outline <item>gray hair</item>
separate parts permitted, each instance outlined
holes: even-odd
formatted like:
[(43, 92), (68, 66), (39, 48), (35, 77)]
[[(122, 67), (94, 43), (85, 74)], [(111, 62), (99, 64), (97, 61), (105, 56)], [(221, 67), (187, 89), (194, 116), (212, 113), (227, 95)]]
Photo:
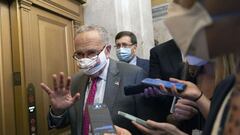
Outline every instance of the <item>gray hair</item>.
[(105, 28), (97, 25), (84, 25), (80, 26), (78, 29), (77, 27), (76, 34), (77, 35), (83, 32), (93, 31), (97, 31), (100, 35), (101, 39), (105, 45), (109, 45), (110, 44), (109, 42), (109, 38), (108, 33)]

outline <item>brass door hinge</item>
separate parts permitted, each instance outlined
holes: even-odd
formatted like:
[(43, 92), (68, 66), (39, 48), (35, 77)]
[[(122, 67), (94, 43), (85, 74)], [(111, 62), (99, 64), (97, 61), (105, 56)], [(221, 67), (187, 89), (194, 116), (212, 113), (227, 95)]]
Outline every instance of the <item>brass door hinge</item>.
[(18, 86), (21, 85), (21, 72), (13, 72), (13, 84), (14, 86)]

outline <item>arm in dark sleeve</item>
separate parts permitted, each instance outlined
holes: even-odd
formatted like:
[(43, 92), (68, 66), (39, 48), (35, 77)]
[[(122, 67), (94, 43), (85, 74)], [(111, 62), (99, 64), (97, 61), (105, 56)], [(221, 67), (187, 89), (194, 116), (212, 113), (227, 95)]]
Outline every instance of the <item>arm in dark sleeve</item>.
[(70, 121), (69, 123), (69, 119), (68, 115), (69, 117), (69, 113), (68, 111), (64, 112), (65, 113), (60, 116), (55, 116), (50, 112), (51, 110), (51, 108), (48, 114), (47, 121), (48, 119), (48, 126), (50, 129), (53, 128), (62, 128), (67, 126), (68, 124), (69, 126)]
[(155, 50), (155, 48), (154, 48), (150, 50), (150, 57), (149, 76), (151, 78), (160, 78), (161, 73), (159, 72), (161, 72), (160, 65), (157, 53)]

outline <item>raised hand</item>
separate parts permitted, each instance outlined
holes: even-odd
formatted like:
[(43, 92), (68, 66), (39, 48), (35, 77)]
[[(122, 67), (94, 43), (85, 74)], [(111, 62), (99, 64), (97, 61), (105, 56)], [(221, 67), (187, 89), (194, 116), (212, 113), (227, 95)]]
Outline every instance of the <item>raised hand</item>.
[(53, 74), (52, 79), (53, 77), (53, 89), (49, 88), (45, 83), (42, 83), (40, 84), (42, 88), (49, 96), (49, 97), (51, 104), (51, 108), (54, 114), (58, 115), (62, 114), (65, 110), (66, 109), (72, 106), (80, 97), (80, 93), (77, 93), (73, 96), (72, 96), (70, 91), (71, 77), (67, 77), (66, 82), (65, 84), (64, 81), (64, 73), (62, 72), (59, 73), (59, 77), (58, 79), (56, 74)]

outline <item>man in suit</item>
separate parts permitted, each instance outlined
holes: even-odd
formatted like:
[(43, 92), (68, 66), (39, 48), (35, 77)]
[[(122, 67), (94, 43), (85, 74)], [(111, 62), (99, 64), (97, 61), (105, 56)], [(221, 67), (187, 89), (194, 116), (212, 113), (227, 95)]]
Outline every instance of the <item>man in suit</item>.
[(138, 47), (137, 39), (134, 33), (133, 33), (129, 31), (121, 31), (115, 36), (115, 40), (116, 54), (119, 60), (127, 63), (135, 65), (140, 67), (145, 70), (148, 74), (149, 70), (149, 60), (144, 59), (140, 58), (136, 55), (137, 45)]
[(50, 89), (46, 84), (42, 83), (41, 86), (45, 92), (49, 95), (51, 106), (48, 117), (49, 127), (51, 128), (55, 127), (60, 128), (70, 124), (71, 126), (71, 131), (73, 135), (88, 135), (90, 131), (89, 117), (86, 108), (88, 104), (104, 103), (108, 106), (114, 124), (126, 128), (135, 134), (139, 134), (136, 129), (132, 126), (131, 121), (125, 119), (118, 116), (116, 112), (121, 111), (129, 113), (138, 117), (138, 113), (145, 106), (140, 104), (140, 97), (134, 96), (125, 96), (123, 90), (124, 86), (139, 83), (145, 76), (144, 71), (140, 68), (129, 64), (116, 62), (109, 57), (111, 48), (109, 44), (107, 33), (104, 28), (97, 26), (83, 26), (78, 29), (74, 42), (76, 51), (73, 56), (82, 72), (77, 73), (72, 79), (69, 76), (64, 84), (64, 74), (61, 72), (58, 79), (56, 75), (53, 75), (53, 89)]
[(182, 64), (183, 66), (182, 60), (182, 56), (181, 52), (177, 46), (176, 45), (175, 41), (173, 39), (166, 42), (156, 46), (150, 50), (150, 61), (149, 76), (152, 78), (160, 78), (164, 80), (169, 80), (169, 77), (181, 78)]

